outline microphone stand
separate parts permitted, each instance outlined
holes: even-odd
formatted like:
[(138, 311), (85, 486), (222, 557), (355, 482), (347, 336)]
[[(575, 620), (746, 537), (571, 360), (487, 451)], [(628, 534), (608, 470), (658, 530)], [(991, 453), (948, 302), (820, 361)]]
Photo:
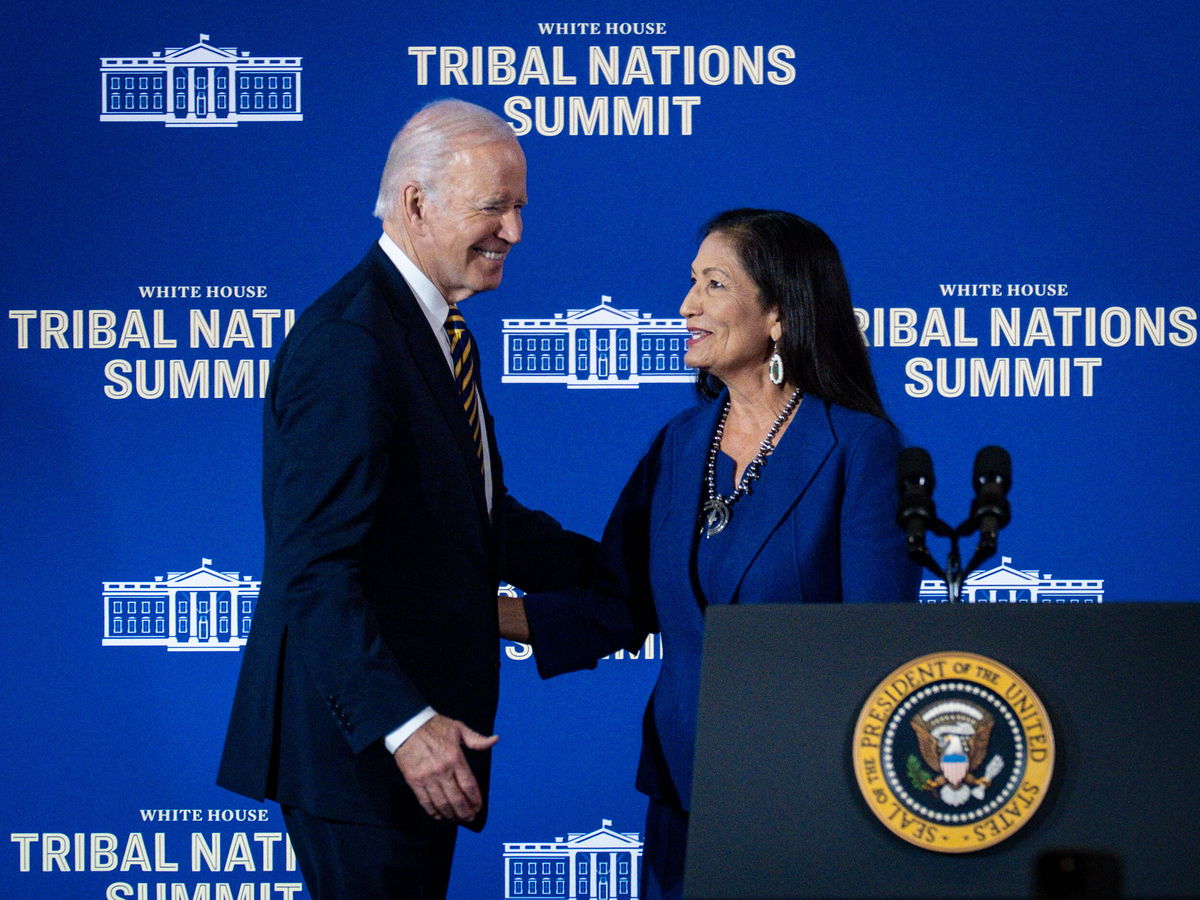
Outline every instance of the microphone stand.
[(926, 547), (923, 535), (911, 535), (908, 540), (908, 554), (910, 559), (920, 564), (935, 575), (946, 584), (948, 602), (955, 603), (962, 602), (963, 585), (967, 576), (997, 552), (997, 542), (994, 536), (982, 533), (976, 548), (965, 569), (962, 564), (959, 543), (960, 538), (967, 537), (976, 530), (976, 517), (972, 516), (953, 528), (939, 518), (929, 520), (928, 530), (939, 536), (949, 538), (950, 547), (944, 571)]
[[(910, 559), (922, 565), (946, 584), (948, 603), (961, 602), (966, 577), (997, 552), (998, 531), (1009, 523), (1011, 515), (1006, 495), (1011, 485), (1011, 460), (1006, 450), (996, 446), (987, 446), (976, 455), (973, 477), (975, 495), (968, 518), (954, 528), (937, 517), (932, 496), (935, 484), (932, 461), (927, 451), (916, 446), (903, 450), (897, 463), (897, 487), (901, 497), (896, 521), (907, 533), (907, 553)], [(926, 531), (949, 539), (950, 548), (945, 571), (928, 551), (925, 543)], [(964, 569), (959, 546), (960, 540), (976, 531), (980, 533), (975, 551)]]
[(962, 568), (958, 542), (959, 533), (957, 529), (950, 536), (951, 547), (947, 561), (947, 574), (946, 581), (948, 602), (955, 603), (962, 602), (962, 588), (966, 573)]

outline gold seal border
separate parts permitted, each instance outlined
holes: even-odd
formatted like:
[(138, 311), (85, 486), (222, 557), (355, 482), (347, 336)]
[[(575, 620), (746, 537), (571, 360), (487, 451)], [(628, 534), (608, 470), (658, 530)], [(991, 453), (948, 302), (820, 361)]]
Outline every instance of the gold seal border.
[[(1030, 820), (1044, 800), (1053, 774), (1055, 754), (1053, 730), (1044, 704), (1026, 682), (1010, 668), (991, 658), (963, 651), (945, 651), (921, 656), (898, 667), (875, 686), (859, 714), (853, 733), (852, 755), (855, 774), (861, 794), (874, 815), (895, 835), (923, 849), (946, 853), (966, 853), (984, 849), (1008, 839)], [(989, 816), (964, 825), (945, 824), (914, 813), (894, 795), (884, 775), (881, 740), (890, 717), (912, 693), (943, 680), (975, 683), (998, 695), (1013, 709), (1025, 740), (1026, 768), (1021, 785), (1005, 804)]]

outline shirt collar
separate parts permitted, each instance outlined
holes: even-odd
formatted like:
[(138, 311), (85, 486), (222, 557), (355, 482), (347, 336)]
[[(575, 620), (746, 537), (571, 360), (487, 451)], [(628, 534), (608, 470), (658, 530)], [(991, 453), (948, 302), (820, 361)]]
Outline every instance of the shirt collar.
[(431, 327), (437, 332), (442, 331), (450, 306), (432, 282), (385, 232), (381, 236), (378, 242), (381, 248), (396, 267), (416, 297)]

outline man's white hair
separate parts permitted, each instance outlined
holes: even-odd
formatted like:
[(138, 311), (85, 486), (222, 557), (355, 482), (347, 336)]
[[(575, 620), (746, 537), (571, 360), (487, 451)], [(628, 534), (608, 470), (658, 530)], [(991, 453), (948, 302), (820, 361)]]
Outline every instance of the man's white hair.
[(454, 153), (491, 141), (504, 140), (516, 142), (516, 137), (510, 125), (494, 113), (478, 105), (456, 99), (447, 99), (430, 103), (417, 112), (403, 127), (392, 142), (382, 176), (374, 213), (377, 218), (385, 220), (391, 215), (404, 185), (411, 181), (421, 186), (427, 199), (432, 201), (436, 195), (442, 175)]

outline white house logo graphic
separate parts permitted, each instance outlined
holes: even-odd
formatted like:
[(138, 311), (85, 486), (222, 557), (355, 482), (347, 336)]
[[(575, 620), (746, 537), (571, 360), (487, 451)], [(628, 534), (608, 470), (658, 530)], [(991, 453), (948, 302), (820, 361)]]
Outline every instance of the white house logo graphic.
[[(970, 603), (1075, 603), (1093, 604), (1103, 603), (1103, 579), (1055, 579), (1048, 573), (1042, 574), (1037, 570), (1020, 570), (1011, 566), (1011, 557), (1002, 557), (1000, 565), (988, 570), (978, 571), (968, 576), (963, 586), (963, 601)], [(919, 598), (921, 602), (947, 602), (946, 584), (937, 579), (922, 580)]]
[(504, 843), (505, 889), (504, 900), (533, 897), (555, 900), (638, 900), (641, 895), (639, 879), (642, 844), (639, 833), (622, 833), (612, 830), (612, 820), (604, 819), (600, 828), (586, 833), (568, 834), (566, 838), (556, 837), (553, 842)]
[(236, 651), (245, 645), (254, 606), (259, 594), (260, 583), (236, 572), (221, 572), (212, 568), (212, 559), (202, 559), (200, 567), (187, 572), (169, 572), (150, 581), (116, 581), (103, 583), (104, 620), (103, 646), (162, 646), (173, 651)]
[(161, 122), (169, 127), (236, 127), (240, 122), (301, 121), (301, 57), (253, 56), (234, 47), (218, 47), (209, 43), (210, 35), (199, 34), (199, 41), (187, 47), (168, 47), (147, 57), (101, 58), (101, 122)]
[(612, 297), (602, 296), (600, 304), (586, 309), (569, 309), (548, 319), (518, 318), (503, 319), (504, 363), (502, 383), (563, 383), (569, 388), (635, 389), (644, 384), (693, 381), (695, 372), (682, 364), (687, 332), (683, 318), (658, 318), (634, 309), (620, 309), (611, 305)]

